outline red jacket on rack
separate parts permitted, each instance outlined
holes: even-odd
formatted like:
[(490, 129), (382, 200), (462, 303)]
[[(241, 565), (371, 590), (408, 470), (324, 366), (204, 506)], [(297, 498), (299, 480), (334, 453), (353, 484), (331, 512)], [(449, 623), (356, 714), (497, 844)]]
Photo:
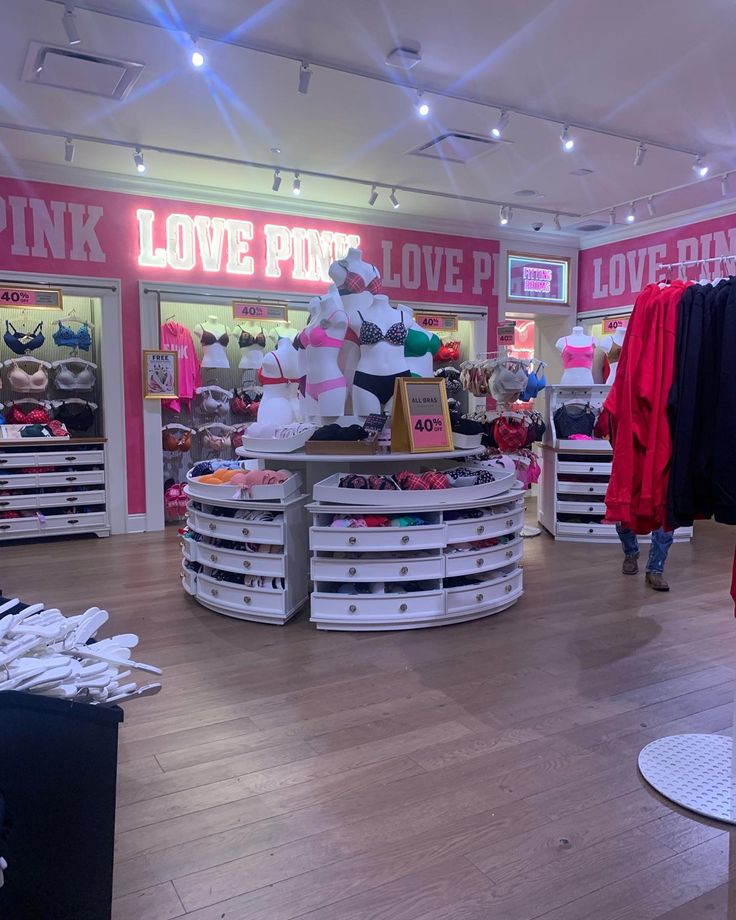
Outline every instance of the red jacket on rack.
[(606, 521), (621, 524), (642, 535), (667, 525), (667, 490), (672, 450), (671, 432), (667, 416), (667, 401), (674, 374), (676, 334), (679, 302), (688, 283), (677, 280), (665, 288), (653, 283), (644, 288), (637, 299), (626, 333), (614, 383), (603, 407), (611, 414), (613, 468), (605, 499), (607, 508)]

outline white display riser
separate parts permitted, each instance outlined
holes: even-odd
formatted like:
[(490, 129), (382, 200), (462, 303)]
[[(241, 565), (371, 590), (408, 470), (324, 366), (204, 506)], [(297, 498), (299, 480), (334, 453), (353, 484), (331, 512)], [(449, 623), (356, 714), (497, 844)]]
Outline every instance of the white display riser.
[[(305, 605), (308, 597), (307, 517), (305, 511), (306, 495), (286, 502), (268, 501), (218, 501), (198, 499), (189, 502), (187, 522), (189, 528), (203, 537), (198, 542), (185, 537), (182, 541), (182, 586), (197, 602), (211, 610), (234, 618), (257, 622), (283, 625)], [(284, 589), (269, 586), (253, 587), (217, 580), (212, 573), (217, 570), (258, 577), (284, 579)], [(271, 511), (279, 516), (270, 522), (251, 521), (214, 515), (210, 512), (216, 507), (234, 508), (249, 511)], [(275, 552), (254, 552), (246, 549), (245, 542), (274, 547)], [(242, 544), (242, 549), (223, 548), (213, 545), (216, 539)], [(205, 567), (200, 573), (186, 567), (186, 560)]]
[[(523, 497), (519, 489), (482, 501), (483, 518), (445, 520), (445, 512), (478, 507), (463, 501), (432, 511), (392, 507), (388, 501), (384, 507), (314, 503), (309, 506), (314, 525), (310, 528), (311, 570), (314, 586), (311, 601), (311, 620), (320, 629), (355, 631), (396, 630), (445, 625), (489, 616), (511, 607), (523, 593), (522, 557)], [(429, 523), (414, 527), (334, 528), (328, 526), (335, 515), (390, 515), (417, 512)], [(412, 592), (339, 594), (327, 587), (352, 582), (367, 583), (423, 581), (425, 590)], [(448, 552), (451, 545), (475, 542), (503, 535), (513, 538), (507, 543), (465, 552)], [(467, 586), (444, 587), (443, 579), (471, 574), (488, 576)]]
[[(98, 438), (72, 440), (52, 439), (0, 440), (0, 494), (0, 511), (37, 512), (33, 515), (16, 518), (0, 518), (0, 542), (18, 539), (38, 539), (82, 533), (93, 533), (101, 537), (108, 536), (110, 532), (106, 483), (106, 452), (104, 443)], [(38, 473), (17, 471), (39, 467), (57, 467), (54, 471)], [(58, 514), (48, 514), (50, 509), (70, 509)], [(92, 508), (86, 512), (80, 508)]]

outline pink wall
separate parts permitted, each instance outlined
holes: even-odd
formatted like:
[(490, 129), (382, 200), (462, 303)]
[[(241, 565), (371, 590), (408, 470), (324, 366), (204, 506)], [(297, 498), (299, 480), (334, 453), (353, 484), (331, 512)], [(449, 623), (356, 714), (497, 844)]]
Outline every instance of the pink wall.
[(383, 275), (384, 291), (394, 300), (457, 305), (475, 305), (487, 308), (489, 336), (495, 340), (498, 301), (494, 287), (499, 242), (425, 232), (368, 226), (112, 192), (25, 181), (0, 177), (0, 271), (8, 271), (121, 279), (129, 514), (145, 512), (140, 332), (138, 280), (312, 295), (325, 292), (325, 266), (348, 245), (360, 246), (366, 259), (375, 263)]
[[(579, 257), (578, 313), (632, 305), (643, 287), (664, 277), (663, 271), (657, 269), (657, 264), (718, 257), (730, 254), (736, 256), (736, 213), (627, 239), (581, 251)], [(705, 274), (721, 276), (721, 268), (717, 262), (706, 266), (690, 266), (687, 277), (697, 280)], [(730, 262), (730, 270), (734, 272), (734, 263)]]

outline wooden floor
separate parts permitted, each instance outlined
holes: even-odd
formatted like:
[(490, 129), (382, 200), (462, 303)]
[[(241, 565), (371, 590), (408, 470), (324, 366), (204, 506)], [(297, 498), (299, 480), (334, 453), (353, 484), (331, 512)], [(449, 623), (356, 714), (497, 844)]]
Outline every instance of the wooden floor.
[(736, 629), (728, 594), (734, 537), (728, 528), (704, 524), (692, 546), (674, 545), (670, 558), (671, 595), (656, 595), (638, 578), (621, 576), (619, 547), (555, 543), (545, 535), (526, 542), (525, 597), (509, 612), (465, 625), (403, 633), (365, 634), (317, 633), (303, 615), (284, 628), (235, 621), (203, 610), (180, 590), (178, 537), (173, 532), (0, 549), (0, 586), (7, 594), (57, 605), (70, 615), (93, 603), (109, 608), (115, 630), (141, 633), (140, 658), (165, 667), (163, 694), (128, 704), (121, 734), (115, 920), (383, 920), (718, 920), (736, 917), (736, 879), (729, 880), (729, 835), (675, 813), (655, 798), (637, 776), (636, 754), (651, 739), (678, 731), (727, 731), (732, 720)]

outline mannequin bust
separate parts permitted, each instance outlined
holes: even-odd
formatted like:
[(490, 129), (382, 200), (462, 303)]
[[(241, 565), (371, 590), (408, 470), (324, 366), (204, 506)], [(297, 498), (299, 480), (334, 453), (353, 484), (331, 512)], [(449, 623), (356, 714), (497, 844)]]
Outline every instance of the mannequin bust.
[(396, 307), (412, 319), (411, 323), (407, 320), (409, 330), (405, 344), (404, 351), (406, 362), (413, 377), (432, 377), (434, 372), (433, 358), (441, 346), (441, 340), (437, 335), (424, 329), (413, 321), (413, 309), (402, 304)]
[(242, 370), (256, 370), (260, 368), (262, 363), (267, 341), (263, 327), (251, 322), (239, 324), (233, 328), (233, 334), (238, 334), (238, 344), (241, 350), (241, 357), (238, 368)]
[(263, 395), (258, 408), (257, 420), (268, 424), (284, 425), (303, 420), (298, 388), (299, 378), (299, 357), (295, 348), (290, 339), (280, 338), (275, 350), (264, 355), (262, 365), (258, 373), (258, 381), (263, 387)]
[(560, 381), (561, 385), (594, 385), (592, 370), (595, 345), (593, 337), (585, 334), (583, 327), (575, 326), (570, 335), (560, 338), (556, 343), (556, 348), (561, 352), (564, 370)]
[(386, 295), (374, 295), (372, 303), (367, 311), (359, 310), (349, 316), (350, 327), (360, 343), (360, 356), (353, 380), (353, 410), (358, 416), (391, 411), (395, 378), (411, 375), (404, 352), (410, 319), (408, 314), (391, 306)]
[(312, 299), (309, 306), (310, 322), (298, 337), (305, 350), (306, 362), (306, 384), (305, 405), (308, 418), (320, 417), (323, 422), (334, 420), (345, 412), (347, 389), (346, 380), (339, 366), (339, 356), (348, 327), (348, 318), (335, 287), (331, 286), (326, 296)]
[(204, 323), (199, 324), (194, 328), (194, 332), (200, 339), (203, 353), (201, 367), (206, 368), (229, 368), (229, 361), (227, 355), (227, 348), (229, 341), (228, 331), (216, 315), (209, 315)]
[(609, 373), (605, 382), (610, 385), (615, 381), (617, 366), (625, 337), (626, 327), (616, 330), (612, 336), (605, 336), (597, 343), (602, 350), (606, 353), (609, 363)]

